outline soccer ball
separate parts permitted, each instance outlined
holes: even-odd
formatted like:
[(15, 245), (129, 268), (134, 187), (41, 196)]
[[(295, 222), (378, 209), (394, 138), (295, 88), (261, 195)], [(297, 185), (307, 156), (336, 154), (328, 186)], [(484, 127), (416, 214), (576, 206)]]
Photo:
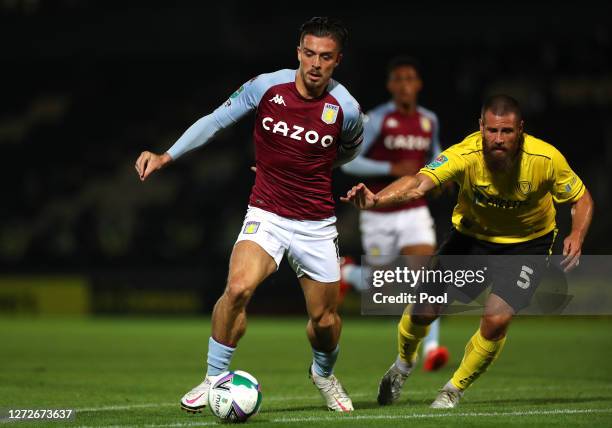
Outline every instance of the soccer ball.
[(225, 421), (234, 422), (243, 422), (257, 413), (261, 405), (262, 397), (261, 388), (258, 381), (251, 375), (244, 371), (227, 371), (217, 376), (212, 385), (209, 392), (209, 406), (213, 414)]

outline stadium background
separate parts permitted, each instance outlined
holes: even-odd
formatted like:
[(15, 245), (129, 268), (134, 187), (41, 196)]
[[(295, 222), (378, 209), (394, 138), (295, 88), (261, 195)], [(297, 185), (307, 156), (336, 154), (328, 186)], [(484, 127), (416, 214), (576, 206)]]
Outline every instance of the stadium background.
[[(365, 110), (387, 100), (384, 65), (399, 52), (414, 55), (423, 61), (425, 85), (420, 102), (439, 114), (444, 147), (475, 130), (482, 97), (493, 92), (509, 92), (523, 102), (527, 131), (558, 146), (590, 189), (596, 202), (595, 221), (584, 247), (586, 254), (610, 254), (612, 170), (612, 33), (606, 8), (583, 2), (571, 5), (522, 3), (478, 5), (404, 2), (364, 5), (319, 4), (258, 2), (247, 7), (237, 2), (102, 2), (87, 0), (0, 0), (0, 146), (2, 150), (0, 222), (0, 424), (6, 408), (75, 408), (77, 416), (71, 426), (168, 427), (215, 424), (210, 414), (195, 416), (179, 413), (177, 399), (201, 378), (212, 306), (223, 289), (228, 257), (242, 221), (252, 181), (251, 120), (246, 119), (202, 149), (188, 155), (144, 184), (138, 180), (132, 164), (141, 150), (165, 151), (191, 123), (226, 100), (243, 82), (260, 73), (297, 66), (295, 54), (299, 24), (312, 15), (339, 15), (351, 30), (349, 44), (335, 77), (349, 88)], [(465, 316), (442, 320), (441, 339), (451, 352), (451, 364), (436, 373), (414, 373), (398, 406), (379, 408), (375, 401), (378, 380), (395, 355), (395, 317), (360, 317), (357, 296), (352, 294), (344, 307), (342, 350), (336, 370), (358, 409), (349, 418), (328, 414), (304, 372), (312, 353), (304, 337), (305, 309), (296, 278), (284, 262), (279, 272), (261, 286), (250, 305), (249, 329), (231, 365), (252, 372), (263, 383), (264, 408), (253, 422), (262, 426), (387, 426), (418, 422), (419, 426), (461, 425), (478, 426), (612, 426), (611, 317), (521, 317), (514, 321), (505, 351), (497, 365), (470, 390), (457, 411), (440, 413), (427, 408), (437, 390), (451, 375), (478, 320)], [(356, 210), (338, 204), (341, 252), (358, 257), (361, 253)], [(447, 233), (453, 196), (431, 201), (440, 239)], [(336, 171), (334, 189), (337, 197), (356, 181)], [(569, 229), (569, 210), (564, 206), (558, 216), (562, 234)], [(36, 421), (22, 426), (69, 426), (65, 423)], [(280, 15), (294, 5), (300, 13)]]
[[(365, 8), (306, 10), (297, 15), (262, 15), (261, 10), (231, 2), (213, 6), (187, 2), (172, 6), (165, 3), (128, 4), (83, 1), (4, 0), (0, 2), (2, 60), (0, 138), (4, 161), (0, 173), (3, 198), (0, 231), (0, 313), (78, 312), (83, 313), (191, 314), (209, 313), (224, 284), (228, 257), (242, 221), (252, 183), (253, 152), (250, 137), (253, 120), (246, 119), (205, 147), (186, 156), (142, 185), (132, 166), (141, 150), (164, 151), (198, 118), (220, 105), (239, 85), (259, 73), (297, 66), (295, 50), (299, 25), (312, 14), (338, 14), (350, 29), (350, 40), (335, 78), (347, 86), (365, 111), (388, 99), (385, 87), (385, 65), (391, 57), (405, 52), (422, 60), (425, 86), (420, 103), (439, 114), (443, 147), (454, 144), (476, 128), (480, 102), (485, 95), (501, 91), (514, 95), (523, 105), (527, 131), (558, 146), (590, 189), (596, 203), (595, 221), (584, 247), (586, 253), (609, 254), (612, 223), (609, 219), (612, 160), (612, 34), (604, 8), (542, 5), (486, 6), (390, 5), (372, 10)], [(253, 313), (305, 313), (294, 273), (285, 265), (260, 288), (249, 307)], [(347, 205), (337, 205), (341, 252), (358, 257), (361, 253), (356, 211)], [(453, 196), (431, 201), (440, 239), (444, 237), (449, 227)], [(345, 192), (357, 179), (335, 172), (335, 196)], [(562, 207), (558, 216), (562, 235), (569, 227), (569, 209)], [(283, 10), (269, 3), (268, 11)]]

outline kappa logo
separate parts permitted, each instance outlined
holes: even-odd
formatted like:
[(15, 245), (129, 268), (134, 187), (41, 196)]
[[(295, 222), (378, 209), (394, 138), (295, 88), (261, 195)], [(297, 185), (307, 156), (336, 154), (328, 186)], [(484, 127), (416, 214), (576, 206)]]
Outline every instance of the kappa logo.
[(323, 111), (321, 117), (322, 121), (327, 124), (334, 124), (336, 121), (339, 109), (338, 105), (331, 104), (329, 103), (325, 103)]
[(275, 96), (268, 101), (273, 102), (280, 105), (286, 106), (285, 102), (282, 96), (275, 94)]
[(386, 123), (385, 123), (388, 128), (397, 128), (399, 125), (399, 121), (398, 123), (397, 119), (391, 117), (386, 120)]

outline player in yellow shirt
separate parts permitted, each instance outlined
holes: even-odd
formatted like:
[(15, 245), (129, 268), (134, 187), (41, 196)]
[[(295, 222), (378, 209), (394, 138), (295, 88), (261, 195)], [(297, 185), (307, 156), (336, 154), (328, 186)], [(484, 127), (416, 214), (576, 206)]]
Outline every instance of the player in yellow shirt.
[[(452, 408), (457, 406), (463, 393), (488, 367), (499, 355), (505, 343), (507, 330), (513, 316), (528, 305), (547, 264), (527, 255), (549, 255), (556, 235), (555, 210), (554, 203), (572, 203), (572, 230), (563, 243), (563, 268), (567, 271), (578, 265), (582, 246), (592, 218), (593, 202), (590, 194), (578, 176), (574, 173), (561, 153), (553, 146), (524, 132), (521, 110), (515, 99), (505, 95), (496, 95), (486, 100), (481, 110), (480, 131), (467, 136), (462, 142), (447, 149), (415, 175), (400, 178), (375, 195), (362, 182), (350, 190), (344, 200), (361, 209), (391, 206), (422, 197), (429, 191), (448, 181), (455, 181), (460, 187), (458, 201), (452, 216), (453, 229), (449, 238), (439, 249), (438, 255), (503, 255), (504, 264), (490, 267), (493, 285), (486, 302), (479, 328), (467, 344), (461, 364), (433, 402), (432, 408)], [(398, 326), (399, 356), (380, 382), (379, 393), (394, 401), (398, 399), (402, 387), (410, 372), (420, 344), (430, 325), (440, 314), (444, 305), (414, 304), (407, 308)]]

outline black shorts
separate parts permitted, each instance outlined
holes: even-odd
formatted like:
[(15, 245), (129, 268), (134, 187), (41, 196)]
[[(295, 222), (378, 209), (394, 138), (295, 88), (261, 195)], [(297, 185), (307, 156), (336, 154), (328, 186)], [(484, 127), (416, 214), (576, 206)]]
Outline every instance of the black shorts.
[[(513, 244), (492, 243), (471, 237), (452, 229), (450, 236), (440, 247), (436, 255), (429, 264), (429, 268), (455, 272), (453, 283), (434, 284), (438, 287), (427, 286), (429, 293), (436, 289), (447, 294), (447, 304), (457, 301), (463, 303), (473, 302), (486, 288), (491, 287), (491, 292), (501, 298), (517, 312), (529, 306), (536, 290), (548, 268), (548, 260), (556, 234), (556, 230), (529, 241)], [(461, 282), (456, 279), (464, 276), (467, 271), (481, 272), (483, 281), (460, 286)]]

